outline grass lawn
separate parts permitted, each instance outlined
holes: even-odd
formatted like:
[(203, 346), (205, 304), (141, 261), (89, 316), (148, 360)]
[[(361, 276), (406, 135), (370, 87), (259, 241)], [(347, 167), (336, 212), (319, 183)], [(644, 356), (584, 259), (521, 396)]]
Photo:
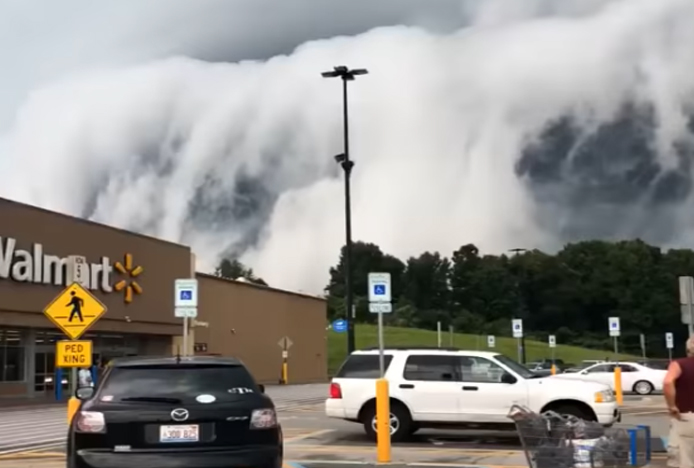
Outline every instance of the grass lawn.
[[(433, 331), (417, 329), (393, 327), (385, 327), (384, 332), (385, 346), (419, 345), (426, 346), (437, 346), (437, 333)], [(603, 359), (607, 357), (614, 358), (614, 353), (606, 350), (594, 350), (558, 344), (555, 350), (555, 357), (567, 363), (578, 363), (583, 360), (590, 359)], [(329, 330), (328, 335), (329, 371), (331, 375), (339, 368), (346, 355), (346, 333), (339, 333)], [(453, 334), (452, 341), (452, 346), (463, 349), (478, 350), (490, 350), (487, 346), (487, 336), (464, 334)], [(356, 329), (356, 345), (358, 349), (378, 345), (377, 325), (357, 324)], [(551, 357), (551, 350), (546, 342), (541, 342), (526, 340), (526, 356), (528, 361)], [(518, 355), (516, 339), (508, 337), (496, 337), (496, 347), (492, 350), (516, 359)], [(451, 335), (445, 331), (442, 335), (442, 346), (451, 347)], [(634, 357), (622, 354), (619, 359), (634, 359)]]

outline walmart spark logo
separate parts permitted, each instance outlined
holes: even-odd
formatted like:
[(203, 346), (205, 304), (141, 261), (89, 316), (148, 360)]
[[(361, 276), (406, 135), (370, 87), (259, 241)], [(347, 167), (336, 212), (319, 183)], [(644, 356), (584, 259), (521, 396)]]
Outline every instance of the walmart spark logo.
[(124, 301), (128, 304), (132, 302), (134, 294), (142, 294), (143, 290), (141, 286), (137, 283), (136, 278), (143, 273), (144, 270), (142, 266), (133, 267), (133, 258), (131, 254), (125, 254), (124, 259), (124, 265), (120, 262), (114, 263), (114, 268), (126, 278), (116, 283), (114, 287), (116, 291), (124, 291)]

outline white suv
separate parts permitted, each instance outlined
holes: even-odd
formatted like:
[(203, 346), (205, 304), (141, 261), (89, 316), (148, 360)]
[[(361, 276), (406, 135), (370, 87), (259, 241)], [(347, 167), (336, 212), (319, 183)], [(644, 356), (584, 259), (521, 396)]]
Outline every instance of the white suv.
[[(385, 350), (386, 378), (389, 382), (391, 421), (391, 437), (394, 442), (403, 440), (420, 428), (475, 427), (491, 426), (506, 427), (511, 422), (507, 416), (513, 404), (523, 405), (536, 412), (551, 410), (610, 425), (619, 421), (621, 417), (611, 387), (596, 382), (540, 377), (506, 356), (492, 352), (415, 348), (390, 348)], [(375, 382), (379, 375), (379, 350), (354, 351), (343, 364), (330, 385), (330, 398), (326, 400), (326, 413), (328, 417), (362, 423), (368, 436), (375, 438)]]

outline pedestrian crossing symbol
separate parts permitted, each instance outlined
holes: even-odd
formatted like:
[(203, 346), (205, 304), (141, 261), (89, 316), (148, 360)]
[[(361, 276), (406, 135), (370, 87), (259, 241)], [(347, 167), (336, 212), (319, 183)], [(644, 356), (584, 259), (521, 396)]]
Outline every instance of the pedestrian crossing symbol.
[(100, 301), (90, 292), (79, 283), (73, 283), (60, 293), (44, 310), (46, 317), (50, 320), (72, 340), (78, 339), (96, 322), (102, 317), (107, 310), (106, 306)]

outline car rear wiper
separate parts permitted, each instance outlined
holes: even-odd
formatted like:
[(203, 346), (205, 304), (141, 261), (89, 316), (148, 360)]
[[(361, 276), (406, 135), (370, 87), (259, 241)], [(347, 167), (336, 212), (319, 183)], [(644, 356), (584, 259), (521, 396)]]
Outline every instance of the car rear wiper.
[(129, 397), (121, 398), (121, 401), (138, 401), (143, 402), (164, 403), (177, 404), (182, 402), (182, 400), (178, 398), (166, 397), (160, 397), (138, 396), (133, 397)]

